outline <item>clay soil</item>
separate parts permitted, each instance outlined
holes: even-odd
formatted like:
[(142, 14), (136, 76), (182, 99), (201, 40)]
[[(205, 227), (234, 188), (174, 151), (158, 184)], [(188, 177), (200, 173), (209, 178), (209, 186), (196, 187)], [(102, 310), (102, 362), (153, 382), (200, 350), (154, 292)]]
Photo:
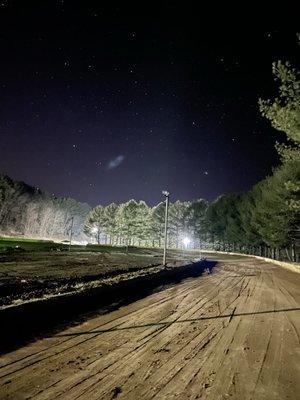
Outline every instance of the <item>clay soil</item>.
[(152, 399), (281, 399), (299, 399), (300, 387), (300, 274), (252, 258), (209, 255), (209, 259), (219, 261), (210, 274), (206, 272), (200, 276), (186, 279), (170, 285), (143, 298), (104, 314), (95, 314), (81, 323), (64, 329), (2, 356), (0, 366), (0, 399), (45, 399), (74, 400), (125, 399), (129, 400)]

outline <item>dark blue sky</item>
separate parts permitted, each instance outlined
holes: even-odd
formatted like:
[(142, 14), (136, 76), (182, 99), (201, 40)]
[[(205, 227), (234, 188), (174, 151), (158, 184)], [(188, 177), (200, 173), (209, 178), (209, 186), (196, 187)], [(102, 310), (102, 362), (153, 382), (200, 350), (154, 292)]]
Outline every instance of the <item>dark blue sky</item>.
[(139, 9), (113, 5), (105, 7), (86, 2), (59, 1), (45, 2), (38, 6), (26, 6), (20, 2), (4, 1), (0, 8), (1, 33), (0, 38), (1, 61), (0, 66), (0, 171), (60, 196), (68, 196), (92, 204), (119, 202), (132, 198), (143, 199), (152, 204), (161, 200), (161, 189), (169, 189), (173, 199), (189, 200), (201, 197), (211, 200), (222, 193), (247, 190), (255, 183), (269, 173), (278, 160), (274, 146), (275, 141), (285, 137), (271, 128), (269, 123), (260, 116), (257, 104), (259, 96), (266, 97), (276, 93), (271, 72), (271, 62), (278, 59), (295, 61), (297, 54), (296, 30), (259, 28), (255, 26), (208, 28), (203, 26), (192, 8), (182, 16), (181, 8), (162, 1), (160, 8)]

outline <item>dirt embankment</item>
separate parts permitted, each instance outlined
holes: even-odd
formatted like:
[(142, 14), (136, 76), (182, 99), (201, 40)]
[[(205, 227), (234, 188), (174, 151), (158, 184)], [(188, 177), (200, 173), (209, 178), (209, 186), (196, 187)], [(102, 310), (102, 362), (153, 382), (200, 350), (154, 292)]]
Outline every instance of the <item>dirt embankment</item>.
[[(199, 263), (188, 261), (184, 258), (180, 261), (172, 260), (167, 267), (157, 264), (153, 264), (155, 257), (148, 255), (140, 256), (134, 255), (96, 254), (83, 254), (49, 257), (40, 255), (36, 260), (37, 255), (31, 256), (24, 260), (13, 261), (16, 265), (6, 265), (1, 270), (6, 279), (2, 279), (2, 306), (0, 310), (0, 324), (6, 328), (0, 332), (0, 352), (5, 352), (12, 347), (19, 345), (53, 330), (60, 329), (62, 324), (69, 324), (75, 320), (86, 318), (86, 314), (100, 309), (104, 312), (122, 304), (128, 303), (146, 295), (159, 286), (177, 282), (188, 276), (199, 276), (207, 267), (212, 268), (213, 262)], [(9, 270), (9, 274), (4, 273)]]
[(79, 399), (85, 400), (112, 399), (204, 399), (209, 400), (298, 399), (300, 391), (299, 371), (300, 359), (300, 275), (271, 264), (252, 259), (226, 259), (225, 255), (213, 273), (185, 280), (104, 315), (95, 315), (83, 322), (3, 356), (0, 365), (0, 398), (17, 400), (33, 398), (39, 400), (54, 398), (58, 400)]
[[(155, 273), (161, 269), (162, 254), (160, 249), (134, 249), (135, 253), (127, 253), (73, 252), (28, 252), (0, 254), (0, 309), (12, 305), (16, 305), (38, 299), (44, 299), (69, 293), (75, 293), (96, 288), (104, 284), (113, 284), (118, 281), (130, 279), (140, 275)], [(169, 265), (176, 266), (189, 261), (193, 261), (197, 258), (197, 254), (170, 252), (168, 259)]]

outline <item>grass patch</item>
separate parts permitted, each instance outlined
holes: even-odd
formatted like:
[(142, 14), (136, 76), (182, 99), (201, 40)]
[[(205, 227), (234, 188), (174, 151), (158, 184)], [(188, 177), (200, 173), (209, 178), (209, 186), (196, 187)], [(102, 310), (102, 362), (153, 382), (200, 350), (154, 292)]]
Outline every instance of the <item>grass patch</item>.
[[(5, 237), (0, 237), (0, 253), (7, 252), (11, 252), (11, 253), (24, 251), (35, 252), (69, 251), (69, 247), (68, 243), (57, 243), (53, 241), (49, 240), (44, 240), (24, 238), (19, 238), (15, 237), (11, 238)], [(89, 252), (112, 253), (126, 253), (127, 251), (126, 246), (120, 247), (108, 245), (89, 244), (87, 245), (71, 245), (71, 252)], [(129, 247), (127, 252), (134, 253), (134, 247)]]
[(34, 239), (30, 238), (16, 237), (1, 237), (0, 235), (0, 242), (29, 242), (36, 243), (45, 242), (47, 243), (52, 242), (52, 243), (54, 242), (50, 240)]
[(29, 251), (46, 251), (63, 250), (67, 250), (67, 246), (62, 244), (51, 242), (53, 241), (44, 241), (34, 240), (18, 239), (8, 240), (6, 237), (4, 240), (0, 237), (0, 252), (6, 252)]

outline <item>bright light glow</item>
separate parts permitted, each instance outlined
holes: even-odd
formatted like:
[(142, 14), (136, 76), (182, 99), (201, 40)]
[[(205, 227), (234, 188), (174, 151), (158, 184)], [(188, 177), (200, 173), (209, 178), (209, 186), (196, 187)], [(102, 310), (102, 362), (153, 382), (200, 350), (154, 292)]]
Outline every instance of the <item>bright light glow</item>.
[(72, 241), (72, 244), (80, 245), (84, 245), (84, 246), (88, 244), (88, 241), (83, 240), (81, 241)]
[(96, 227), (94, 227), (91, 229), (92, 233), (97, 233), (98, 232), (98, 228)]
[(183, 242), (186, 247), (190, 244), (191, 240), (187, 237), (186, 236), (183, 240)]

